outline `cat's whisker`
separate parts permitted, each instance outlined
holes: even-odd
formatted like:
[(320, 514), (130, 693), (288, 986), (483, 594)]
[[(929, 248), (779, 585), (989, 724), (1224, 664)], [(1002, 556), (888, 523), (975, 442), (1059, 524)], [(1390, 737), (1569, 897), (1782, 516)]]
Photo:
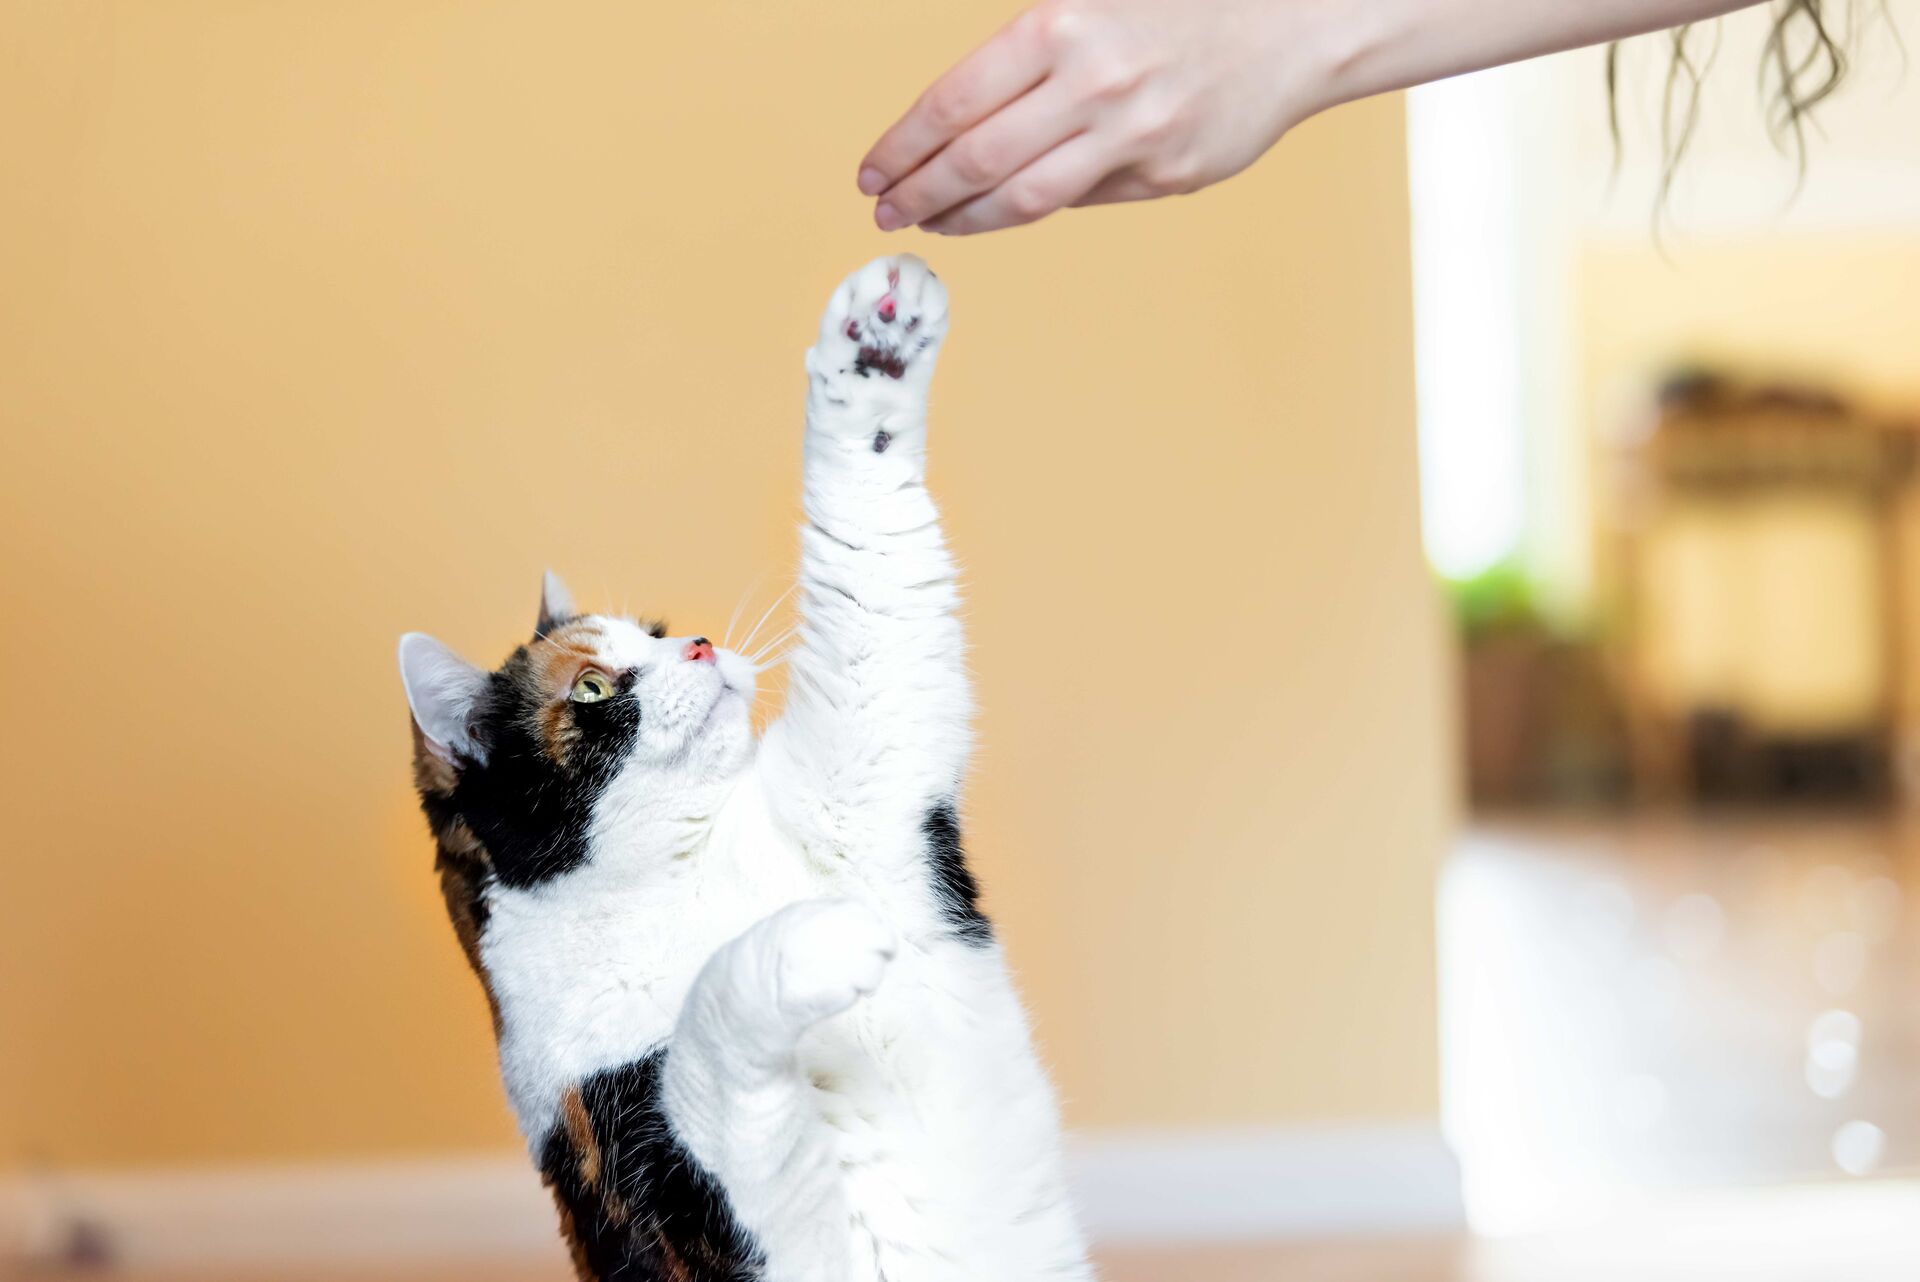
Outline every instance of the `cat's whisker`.
[(782, 644), (777, 644), (764, 648), (749, 660), (757, 666), (770, 660), (773, 656), (791, 653), (795, 646)]
[(727, 622), (723, 635), (722, 648), (734, 649), (731, 638), (746, 605), (751, 596), (756, 594), (765, 577), (765, 571), (761, 571), (749, 584), (739, 596)]
[(748, 659), (757, 664), (765, 660), (768, 656), (791, 653), (799, 644), (797, 639), (801, 628), (797, 625), (788, 629), (772, 641), (764, 645)]
[(798, 586), (797, 579), (771, 603), (756, 622), (754, 626), (742, 641), (739, 647), (742, 651), (751, 647), (760, 630), (786, 600), (791, 596)]
[(783, 641), (792, 636), (798, 631), (799, 625), (795, 623), (782, 629), (771, 637), (765, 639), (751, 652), (758, 653), (765, 653), (776, 647)]
[(777, 650), (797, 634), (798, 626), (796, 625), (787, 629), (765, 644), (753, 655), (749, 657), (750, 662), (758, 662), (760, 658)]
[(739, 644), (742, 651), (753, 649), (760, 634), (762, 629), (791, 595), (798, 586), (796, 581), (780, 594), (766, 609)]
[(755, 665), (755, 675), (762, 675), (787, 663), (792, 656), (792, 652), (788, 651), (762, 663)]

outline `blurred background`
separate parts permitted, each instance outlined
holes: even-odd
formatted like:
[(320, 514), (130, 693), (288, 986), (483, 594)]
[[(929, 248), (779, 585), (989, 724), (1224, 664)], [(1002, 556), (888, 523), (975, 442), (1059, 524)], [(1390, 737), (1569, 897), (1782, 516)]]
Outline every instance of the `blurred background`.
[[(1920, 860), (1912, 818), (1920, 797), (1920, 354), (1919, 92), (1896, 32), (1914, 30), (1914, 5), (1855, 11), (1853, 79), (1809, 132), (1802, 186), (1792, 143), (1755, 101), (1768, 14), (1748, 13), (1694, 33), (1687, 52), (1708, 73), (1689, 151), (1662, 202), (1661, 109), (1672, 46), (1662, 37), (1622, 48), (1618, 151), (1610, 134), (1601, 50), (1432, 87), (1410, 100), (1424, 540), (1453, 609), (1465, 827), (1445, 859), (1440, 898), (1443, 1112), (1475, 1226), (1508, 1234), (1576, 1224), (1704, 1190), (1824, 1181), (1809, 1222), (1775, 1209), (1794, 1237), (1818, 1240), (1838, 1186), (1920, 1167)], [(1851, 1277), (1841, 1259), (1821, 1245), (1817, 1277)], [(1854, 1207), (1902, 1195), (1891, 1181), (1852, 1196)]]
[[(0, 514), (12, 625), (1, 631), (0, 1276), (561, 1279), (569, 1268), (499, 1092), (485, 1006), (446, 925), (413, 797), (394, 637), (420, 627), (493, 662), (529, 631), (541, 568), (558, 568), (589, 608), (646, 610), (703, 630), (774, 603), (791, 576), (803, 353), (826, 295), (849, 267), (896, 246), (924, 251), (953, 288), (957, 320), (936, 390), (934, 481), (965, 568), (983, 742), (967, 797), (971, 850), (1062, 1091), (1081, 1207), (1116, 1282), (1285, 1277), (1461, 1282), (1735, 1276), (1838, 1282), (1919, 1277), (1920, 958), (1920, 539), (1920, 89), (1888, 27), (1864, 32), (1853, 80), (1821, 115), (1800, 191), (1753, 90), (1763, 24), (1729, 19), (1688, 159), (1660, 201), (1661, 41), (1623, 52), (1620, 151), (1609, 134), (1601, 54), (1572, 55), (1341, 109), (1307, 124), (1250, 173), (1197, 199), (1085, 212), (984, 241), (890, 242), (870, 231), (851, 171), (868, 139), (1011, 5), (244, 4), (10, 1), (0, 8)], [(1885, 20), (1920, 31), (1920, 2), (1892, 0)]]

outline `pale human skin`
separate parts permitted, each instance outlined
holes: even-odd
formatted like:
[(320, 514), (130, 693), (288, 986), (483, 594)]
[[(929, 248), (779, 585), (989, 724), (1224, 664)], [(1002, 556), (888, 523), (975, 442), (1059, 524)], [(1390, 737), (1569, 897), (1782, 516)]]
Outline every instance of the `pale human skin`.
[(970, 234), (1032, 223), (1063, 208), (1187, 194), (1226, 179), (1252, 164), (1297, 123), (1340, 103), (1484, 68), (1720, 16), (1754, 0), (1040, 0), (935, 81), (862, 158), (857, 185), (876, 200), (875, 221), (884, 232), (915, 225), (939, 234)]

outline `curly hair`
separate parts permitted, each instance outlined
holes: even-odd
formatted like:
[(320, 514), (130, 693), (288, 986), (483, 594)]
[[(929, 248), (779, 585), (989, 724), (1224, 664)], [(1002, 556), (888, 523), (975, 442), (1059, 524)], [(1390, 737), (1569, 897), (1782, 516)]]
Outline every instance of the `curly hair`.
[[(1767, 114), (1767, 128), (1781, 150), (1794, 156), (1798, 177), (1804, 179), (1807, 163), (1806, 126), (1813, 111), (1837, 89), (1847, 74), (1853, 10), (1846, 0), (1771, 0), (1772, 23), (1763, 48), (1757, 83)], [(1702, 84), (1718, 51), (1718, 26), (1703, 53), (1698, 46), (1696, 26), (1682, 25), (1664, 34), (1670, 48), (1659, 113), (1661, 153), (1659, 203), (1663, 208), (1696, 128)], [(1608, 48), (1605, 66), (1610, 130), (1617, 164), (1623, 151), (1619, 117), (1620, 43)], [(1876, 0), (1883, 18), (1888, 0)]]

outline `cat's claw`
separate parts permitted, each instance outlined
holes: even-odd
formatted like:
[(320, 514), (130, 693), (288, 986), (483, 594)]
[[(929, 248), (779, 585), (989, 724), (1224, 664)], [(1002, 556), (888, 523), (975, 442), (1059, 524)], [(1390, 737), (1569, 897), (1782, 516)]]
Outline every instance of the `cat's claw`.
[(820, 340), (812, 354), (815, 372), (822, 375), (901, 380), (926, 378), (947, 325), (947, 294), (944, 286), (921, 259), (909, 253), (875, 259), (848, 277), (837, 289), (823, 317)]

